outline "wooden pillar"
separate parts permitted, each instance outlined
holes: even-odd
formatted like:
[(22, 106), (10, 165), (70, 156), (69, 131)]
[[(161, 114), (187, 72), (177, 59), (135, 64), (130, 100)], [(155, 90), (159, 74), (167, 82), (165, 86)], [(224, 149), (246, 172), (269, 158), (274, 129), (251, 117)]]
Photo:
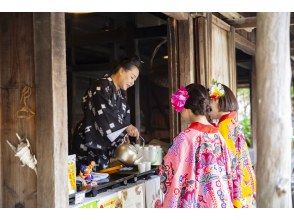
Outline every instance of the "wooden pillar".
[(36, 137), (35, 116), (28, 118), (17, 118), (17, 111), (24, 105), (21, 101), (21, 92), (25, 85), (31, 86), (31, 94), (27, 101), (28, 107), (35, 113), (35, 83), (34, 60), (33, 21), (33, 13), (0, 13), (0, 60), (1, 96), (0, 98), (1, 102), (0, 106), (1, 118), (0, 124), (1, 128), (0, 132), (1, 140), (0, 146), (1, 150), (0, 158), (1, 162), (0, 169), (0, 173), (2, 178), (0, 188), (2, 195), (0, 200), (2, 199), (1, 207), (36, 207), (37, 199), (36, 200), (37, 179), (35, 172), (26, 166), (22, 167), (18, 158), (14, 156), (14, 152), (9, 147), (6, 142), (8, 139), (12, 144), (17, 145), (18, 141), (15, 134), (16, 132), (22, 137), (26, 137), (30, 141), (32, 154), (36, 154)]
[(251, 105), (251, 126), (252, 142), (252, 146), (254, 154), (253, 153), (253, 158), (251, 158), (253, 163), (253, 166), (256, 167), (257, 149), (257, 123), (258, 115), (257, 108), (258, 104), (257, 95), (257, 87), (258, 83), (257, 82), (256, 70), (255, 59), (255, 55), (252, 60), (252, 64), (251, 75), (250, 91)]
[(204, 86), (210, 86), (211, 83), (210, 80), (212, 72), (211, 67), (211, 54), (212, 48), (211, 41), (212, 17), (211, 13), (207, 13), (205, 17), (199, 17), (195, 18), (195, 33), (194, 31), (195, 36), (196, 66), (196, 82), (201, 84)]
[(275, 207), (277, 208), (284, 207), (291, 208), (291, 138), (292, 134), (291, 117), (290, 87), (291, 79), (290, 54), (289, 41), (290, 17), (290, 13), (257, 13), (257, 31), (256, 54), (257, 88), (257, 95), (258, 105), (257, 110), (258, 114), (257, 129), (257, 207)]
[[(3, 188), (4, 184), (3, 177), (2, 164), (3, 160), (2, 155), (2, 142), (3, 144), (2, 137), (2, 109), (0, 106), (0, 123), (1, 121), (0, 126), (0, 208), (4, 207), (3, 206)], [(1, 102), (0, 102), (2, 106), (2, 88), (1, 75), (0, 77), (0, 98)], [(1, 62), (1, 57), (0, 59), (0, 64)], [(1, 49), (1, 45), (0, 47)]]
[(34, 13), (34, 29), (35, 51), (36, 95), (36, 101), (37, 119), (36, 123), (37, 129), (37, 136), (36, 140), (37, 146), (38, 170), (37, 197), (37, 207), (68, 207), (67, 163), (68, 147), (67, 109), (67, 97), (66, 74), (66, 61), (65, 38), (65, 18), (64, 13)]
[(67, 14), (65, 18), (66, 28), (66, 38), (67, 58), (67, 88), (68, 109), (68, 136), (69, 152), (72, 152), (73, 128), (74, 129), (75, 124), (73, 124), (74, 110), (73, 105), (75, 97), (73, 86), (74, 78), (73, 74), (74, 74), (73, 70), (73, 66), (77, 65), (76, 64), (75, 59), (75, 49), (73, 45), (73, 37), (72, 39), (73, 33), (72, 27), (73, 25), (73, 18), (72, 14)]
[[(185, 86), (195, 82), (195, 64), (194, 59), (195, 61), (194, 52), (194, 31), (193, 18), (191, 17), (190, 16), (188, 20), (184, 20), (178, 21), (178, 33), (179, 39), (178, 37), (179, 43), (178, 45), (179, 49), (179, 58), (180, 82), (180, 86)], [(180, 122), (181, 126), (181, 130), (182, 130), (186, 129), (188, 124), (184, 122), (181, 117)]]
[[(179, 69), (178, 65), (179, 60), (178, 55), (179, 51), (178, 50), (178, 27), (177, 20), (169, 17), (168, 22), (168, 37), (167, 35), (168, 43), (168, 70), (169, 92), (169, 101), (171, 97), (171, 94), (175, 92), (179, 87)], [(180, 118), (178, 113), (176, 113), (169, 102), (170, 108), (169, 114), (170, 120), (170, 140), (171, 140), (178, 135), (180, 126)]]
[[(141, 132), (141, 119), (140, 96), (140, 74), (138, 78), (136, 81), (134, 86), (135, 88), (135, 125), (139, 132)], [(135, 39), (134, 41), (135, 47), (135, 54), (139, 55), (140, 57), (139, 50), (139, 40)], [(141, 74), (142, 76), (142, 73)]]

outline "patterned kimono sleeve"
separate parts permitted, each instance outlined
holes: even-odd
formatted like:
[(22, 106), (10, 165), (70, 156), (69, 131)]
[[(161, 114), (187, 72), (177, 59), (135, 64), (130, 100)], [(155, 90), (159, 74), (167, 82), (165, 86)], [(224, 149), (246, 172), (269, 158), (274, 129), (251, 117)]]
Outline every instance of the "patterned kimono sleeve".
[(185, 173), (185, 167), (183, 163), (188, 146), (188, 142), (185, 136), (185, 132), (181, 132), (174, 140), (172, 145), (163, 160), (163, 164), (158, 168), (158, 173), (161, 177), (161, 188), (164, 195), (163, 207), (178, 207), (180, 202), (180, 194), (182, 190), (181, 178)]
[[(223, 153), (224, 163), (226, 171), (227, 180), (229, 192), (230, 198), (232, 203), (233, 203), (234, 193), (234, 188), (233, 175), (232, 164), (230, 159), (230, 155), (225, 141), (222, 137), (221, 138)], [(221, 136), (221, 134), (219, 135)]]
[(241, 175), (240, 174), (241, 195), (240, 204), (238, 204), (242, 207), (250, 208), (255, 206), (256, 188), (256, 179), (255, 174), (250, 157), (249, 151), (248, 147), (246, 143), (245, 137), (241, 129), (239, 129), (237, 141), (236, 146), (238, 150), (238, 163), (239, 161), (238, 167), (238, 171)]
[[(105, 137), (109, 134), (116, 131), (128, 126), (129, 124), (129, 119), (125, 116), (127, 116), (126, 109), (127, 105), (126, 100), (115, 94), (114, 94), (113, 89), (109, 84), (101, 83), (101, 85), (97, 85), (96, 92), (93, 96), (92, 101), (92, 110), (95, 121), (94, 125), (96, 129), (101, 135)], [(122, 103), (119, 107), (117, 103)]]

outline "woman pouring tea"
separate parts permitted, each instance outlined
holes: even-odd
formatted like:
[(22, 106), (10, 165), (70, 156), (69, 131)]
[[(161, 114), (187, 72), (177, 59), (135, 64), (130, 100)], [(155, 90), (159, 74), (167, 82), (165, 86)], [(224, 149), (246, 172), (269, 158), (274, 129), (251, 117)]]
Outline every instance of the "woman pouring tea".
[(130, 109), (127, 103), (127, 99), (126, 90), (135, 84), (135, 82), (139, 75), (139, 71), (141, 63), (140, 58), (136, 56), (129, 59), (124, 59), (116, 66), (111, 75), (97, 80), (86, 92), (83, 97), (82, 104), (84, 115), (82, 121), (77, 124), (74, 134), (72, 153), (77, 155), (77, 165), (78, 169), (81, 164), (90, 164), (91, 161), (95, 161), (98, 169), (105, 169), (109, 164), (110, 158), (113, 157), (116, 147), (122, 142), (125, 135), (128, 134), (129, 136), (139, 138), (139, 133), (137, 128), (130, 123)]

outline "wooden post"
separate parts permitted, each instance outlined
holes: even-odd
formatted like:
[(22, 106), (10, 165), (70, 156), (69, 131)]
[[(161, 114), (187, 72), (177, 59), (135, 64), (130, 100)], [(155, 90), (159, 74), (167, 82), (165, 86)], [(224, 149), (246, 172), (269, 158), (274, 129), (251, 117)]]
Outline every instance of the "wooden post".
[(28, 107), (35, 113), (35, 85), (33, 28), (33, 13), (1, 13), (0, 16), (0, 57), (1, 98), (0, 96), (1, 104), (1, 119), (0, 123), (1, 129), (1, 162), (2, 168), (0, 172), (2, 177), (2, 182), (0, 187), (2, 191), (2, 207), (36, 207), (37, 199), (36, 200), (37, 178), (33, 170), (26, 166), (22, 167), (18, 158), (14, 156), (14, 152), (9, 147), (6, 142), (8, 139), (12, 144), (17, 145), (18, 141), (15, 135), (16, 131), (22, 137), (26, 137), (30, 141), (32, 154), (36, 154), (36, 136), (35, 117), (25, 118), (17, 118), (17, 112), (23, 105), (21, 101), (21, 92), (25, 85), (32, 87), (31, 94), (27, 101)]
[(205, 86), (209, 86), (211, 82), (210, 83), (212, 71), (211, 70), (211, 49), (212, 51), (211, 44), (211, 37), (212, 21), (212, 17), (211, 13), (207, 13), (205, 17), (199, 17), (195, 19), (195, 30), (194, 34), (195, 38), (196, 64), (196, 82), (201, 84)]
[[(179, 48), (179, 60), (180, 86), (185, 86), (195, 82), (195, 64), (194, 59), (195, 61), (194, 52), (194, 31), (193, 18), (189, 16), (189, 19), (184, 21), (178, 21), (178, 30), (179, 42), (180, 42), (178, 46)], [(181, 130), (183, 130), (187, 128), (188, 124), (184, 122), (181, 117)]]
[[(139, 132), (140, 134), (141, 130), (141, 116), (140, 99), (140, 76), (139, 76), (135, 83), (134, 88), (135, 86), (135, 125)], [(139, 40), (136, 39), (134, 40), (135, 54), (139, 55)], [(142, 76), (142, 73), (141, 74)]]
[(291, 208), (291, 202), (291, 138), (292, 134), (291, 117), (290, 87), (291, 77), (289, 36), (290, 24), (290, 13), (257, 13), (257, 34), (256, 53), (257, 89), (258, 110), (257, 133), (257, 207), (273, 207), (277, 208), (284, 207)]
[[(2, 109), (0, 106), (0, 124), (1, 122), (0, 127), (0, 208), (4, 207), (3, 206), (3, 189), (4, 183), (3, 179), (2, 164), (3, 160), (2, 155), (2, 145), (3, 141), (2, 138)], [(2, 90), (1, 75), (0, 77), (0, 94), (1, 106), (2, 104)], [(1, 59), (0, 62), (1, 64)], [(0, 47), (1, 49), (1, 45)]]
[(36, 114), (37, 136), (36, 140), (37, 146), (38, 169), (37, 198), (37, 207), (68, 207), (67, 163), (68, 148), (67, 105), (66, 65), (65, 36), (65, 18), (64, 13), (34, 13), (34, 29), (35, 51), (35, 62), (36, 84), (37, 88), (36, 97)]
[(252, 142), (252, 146), (254, 154), (253, 155), (252, 162), (254, 167), (256, 167), (257, 149), (257, 123), (258, 115), (257, 108), (258, 104), (257, 95), (257, 86), (258, 85), (257, 80), (256, 72), (255, 55), (252, 59), (252, 63), (250, 89), (251, 107), (251, 126)]
[[(177, 20), (169, 17), (168, 22), (168, 37), (167, 35), (168, 43), (168, 67), (169, 89), (169, 101), (171, 97), (171, 94), (175, 92), (178, 88), (179, 87), (179, 83), (178, 50), (178, 27)], [(170, 106), (169, 117), (170, 115), (170, 140), (174, 140), (173, 139), (177, 134), (178, 136), (180, 125), (180, 118), (178, 113), (176, 113), (169, 102)]]
[(76, 65), (75, 58), (75, 49), (73, 45), (73, 39), (72, 41), (73, 32), (72, 28), (73, 24), (73, 19), (72, 14), (68, 14), (65, 19), (66, 25), (66, 41), (67, 45), (66, 45), (68, 57), (67, 58), (67, 89), (68, 109), (68, 134), (69, 152), (73, 151), (72, 150), (72, 144), (73, 134), (72, 129), (75, 125), (73, 124), (74, 110), (73, 108), (74, 98), (76, 98), (73, 93), (73, 84), (74, 80), (73, 73), (74, 75), (73, 69), (72, 67)]

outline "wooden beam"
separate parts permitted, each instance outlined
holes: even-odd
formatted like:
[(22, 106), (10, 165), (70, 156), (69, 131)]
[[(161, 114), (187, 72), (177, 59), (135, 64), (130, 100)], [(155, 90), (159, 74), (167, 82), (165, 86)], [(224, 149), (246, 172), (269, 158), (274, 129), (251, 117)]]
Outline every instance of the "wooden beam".
[(177, 20), (188, 20), (189, 18), (189, 13), (187, 12), (162, 12), (168, 16)]
[(212, 23), (217, 26), (227, 31), (230, 31), (230, 27), (231, 28), (229, 24), (228, 24), (222, 20), (213, 15), (212, 16)]
[(241, 67), (248, 70), (252, 70), (252, 65), (250, 60), (238, 60), (236, 64), (237, 64), (237, 66)]
[(256, 26), (256, 17), (245, 17), (247, 18), (241, 17), (243, 18), (234, 19), (230, 19), (226, 20), (226, 22), (234, 27), (236, 28), (234, 29), (240, 29), (251, 28), (255, 28)]
[(257, 35), (256, 60), (257, 82), (257, 97), (258, 103), (257, 110), (258, 114), (257, 125), (257, 170), (257, 207), (266, 208), (292, 208), (291, 187), (291, 143), (292, 135), (291, 112), (291, 96), (290, 98), (291, 75), (289, 35), (290, 13), (257, 13)]
[(243, 16), (237, 12), (219, 12), (220, 14), (229, 19), (238, 19), (243, 18)]
[(239, 34), (235, 33), (235, 40), (236, 48), (237, 48), (250, 55), (254, 55), (255, 53), (255, 44), (251, 42), (244, 37)]
[[(224, 20), (229, 24), (236, 28), (237, 29), (255, 28), (256, 28), (256, 17), (242, 17), (240, 18), (228, 19)], [(290, 24), (291, 26), (294, 25), (294, 16), (292, 19), (291, 17)]]
[[(245, 17), (243, 16), (237, 12), (220, 12), (220, 14), (229, 20), (239, 19), (243, 19)], [(253, 28), (244, 28), (246, 31), (251, 32)]]
[(37, 91), (36, 94), (36, 110), (37, 140), (36, 138), (38, 164), (37, 207), (68, 207), (68, 194), (67, 171), (68, 143), (67, 104), (66, 64), (65, 35), (65, 20), (64, 13), (34, 13), (35, 66)]

